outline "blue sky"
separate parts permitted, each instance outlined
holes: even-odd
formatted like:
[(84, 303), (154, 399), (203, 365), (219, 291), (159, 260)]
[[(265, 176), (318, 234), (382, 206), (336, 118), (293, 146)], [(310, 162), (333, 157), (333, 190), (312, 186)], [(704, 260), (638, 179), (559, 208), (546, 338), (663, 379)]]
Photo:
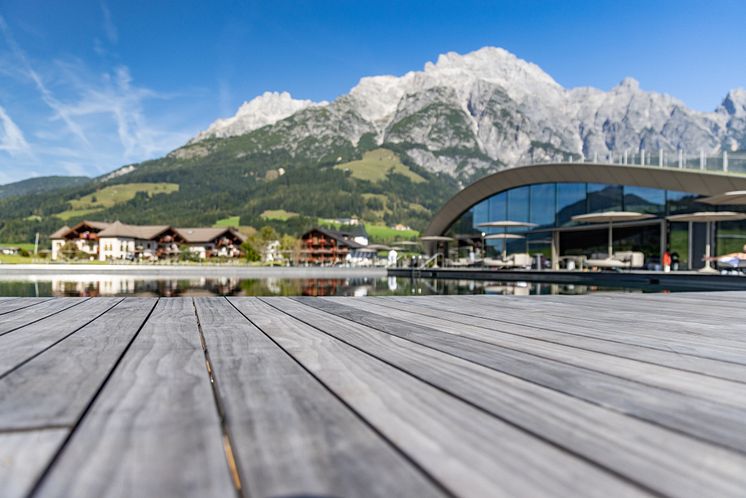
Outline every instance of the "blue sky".
[(127, 163), (158, 157), (180, 145), (217, 118), (229, 115), (243, 102), (267, 90), (288, 91), (295, 97), (327, 101), (347, 92), (363, 75), (400, 74), (417, 69), (448, 50), (464, 53), (489, 45), (502, 47), (540, 66), (564, 87), (593, 86), (607, 90), (629, 75), (639, 80), (642, 88), (671, 94), (697, 110), (714, 110), (729, 89), (746, 86), (746, 3), (742, 1), (497, 1), (271, 1), (261, 2), (221, 0), (0, 0), (0, 184), (47, 173), (99, 175)]

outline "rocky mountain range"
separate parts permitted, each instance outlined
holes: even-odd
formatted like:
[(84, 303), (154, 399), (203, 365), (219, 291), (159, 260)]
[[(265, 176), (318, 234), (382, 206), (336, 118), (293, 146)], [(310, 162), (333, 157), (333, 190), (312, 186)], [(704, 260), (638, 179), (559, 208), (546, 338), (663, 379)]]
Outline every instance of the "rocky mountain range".
[(731, 90), (714, 112), (697, 112), (671, 96), (641, 90), (635, 80), (627, 78), (608, 92), (593, 88), (564, 88), (538, 67), (499, 48), (486, 48), (464, 55), (446, 53), (420, 70), (400, 76), (365, 77), (350, 92), (328, 103), (294, 99), (290, 94), (268, 92), (243, 104), (234, 116), (220, 119), (166, 157), (124, 166), (101, 177), (65, 183), (56, 178), (5, 186), (0, 191), (0, 241), (32, 241), (35, 233), (49, 234), (64, 224), (71, 225), (83, 219), (188, 226), (237, 224), (248, 229), (270, 225), (283, 233), (298, 234), (322, 220), (356, 216), (372, 226), (405, 224), (421, 231), (435, 212), (460, 188), (486, 174), (522, 163), (613, 154), (683, 150), (694, 155), (746, 149), (746, 89)]
[(605, 157), (611, 153), (684, 149), (691, 153), (746, 149), (746, 89), (731, 90), (714, 112), (701, 112), (690, 109), (682, 102), (668, 95), (641, 90), (636, 80), (627, 78), (607, 92), (589, 87), (565, 89), (536, 65), (525, 61), (500, 48), (487, 47), (465, 55), (453, 53), (441, 55), (435, 63), (427, 63), (422, 71), (414, 71), (401, 76), (377, 76), (364, 78), (349, 93), (327, 103), (293, 99), (288, 93), (266, 93), (242, 105), (235, 116), (219, 120), (174, 153), (185, 157), (208, 153), (203, 146), (209, 140), (249, 134), (263, 128), (276, 139), (269, 147), (283, 149), (293, 154), (313, 140), (321, 153), (325, 142), (346, 141), (355, 147), (363, 138), (383, 147), (393, 145), (414, 163), (431, 172), (443, 172), (464, 180), (507, 166), (533, 161), (552, 160), (564, 154), (588, 157)]

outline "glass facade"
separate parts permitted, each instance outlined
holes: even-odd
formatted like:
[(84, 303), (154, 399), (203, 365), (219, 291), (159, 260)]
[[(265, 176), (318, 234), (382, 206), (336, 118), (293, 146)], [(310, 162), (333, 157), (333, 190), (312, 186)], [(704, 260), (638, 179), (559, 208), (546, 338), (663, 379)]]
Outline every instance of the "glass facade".
[[(447, 233), (452, 236), (459, 235), (477, 239), (483, 234), (508, 232), (526, 237), (507, 241), (507, 250), (549, 256), (551, 252), (552, 232), (559, 229), (558, 241), (561, 255), (589, 255), (607, 252), (608, 231), (603, 224), (589, 225), (572, 222), (572, 216), (610, 211), (633, 211), (651, 214), (656, 218), (634, 225), (614, 228), (614, 251), (639, 251), (644, 253), (646, 261), (654, 264), (660, 260), (661, 237), (665, 235), (668, 250), (675, 254), (681, 268), (686, 268), (692, 258), (689, 253), (693, 250), (689, 245), (689, 225), (685, 223), (668, 223), (666, 234), (661, 234), (661, 222), (667, 215), (718, 209), (707, 204), (696, 202), (697, 194), (651, 188), (597, 183), (542, 183), (519, 187), (498, 193), (476, 204), (455, 223)], [(718, 224), (716, 245), (720, 246), (715, 254), (741, 249), (746, 241), (746, 222), (731, 222)], [(527, 222), (537, 225), (530, 228), (484, 228), (477, 226), (481, 223), (505, 220)], [(487, 255), (499, 254), (503, 248), (504, 240), (486, 240)], [(744, 210), (743, 206), (729, 206), (731, 210)]]

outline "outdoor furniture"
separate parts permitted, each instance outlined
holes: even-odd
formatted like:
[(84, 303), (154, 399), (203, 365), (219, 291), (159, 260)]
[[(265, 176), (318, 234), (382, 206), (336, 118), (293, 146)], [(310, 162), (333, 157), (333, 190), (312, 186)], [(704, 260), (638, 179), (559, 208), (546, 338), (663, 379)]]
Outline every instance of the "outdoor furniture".
[(530, 228), (538, 226), (533, 223), (508, 220), (502, 220), (500, 221), (493, 221), (480, 223), (475, 226), (482, 228), (502, 228), (504, 229), (503, 233), (497, 234), (488, 234), (482, 233), (482, 251), (486, 254), (485, 240), (498, 239), (503, 239), (502, 259), (505, 260), (507, 251), (506, 247), (507, 243), (506, 240), (509, 239), (525, 238), (523, 235), (506, 233), (508, 228)]
[(667, 220), (677, 222), (705, 222), (706, 224), (705, 266), (698, 272), (709, 273), (717, 273), (717, 269), (712, 266), (711, 254), (712, 246), (712, 233), (713, 223), (720, 221), (734, 221), (746, 219), (746, 214), (727, 211), (716, 212), (708, 211), (703, 212), (699, 212), (682, 214), (669, 216)]
[(653, 218), (653, 215), (629, 211), (611, 211), (609, 212), (595, 213), (573, 216), (571, 220), (583, 223), (608, 223), (608, 250), (607, 255), (613, 258), (613, 222), (635, 221)]
[[(583, 255), (566, 255), (558, 258), (560, 262), (564, 261), (566, 269), (571, 270), (577, 269), (579, 270), (583, 270), (585, 265), (586, 257)], [(573, 268), (570, 268), (570, 263), (572, 263)]]
[(624, 269), (643, 268), (645, 259), (643, 252), (631, 251), (620, 251), (609, 257), (599, 257), (603, 255), (593, 255), (593, 257), (585, 261), (586, 266), (599, 268), (602, 269)]
[(501, 269), (512, 269), (523, 268), (527, 269), (531, 267), (532, 259), (530, 255), (526, 253), (514, 253), (504, 259), (484, 258), (484, 266), (494, 267)]

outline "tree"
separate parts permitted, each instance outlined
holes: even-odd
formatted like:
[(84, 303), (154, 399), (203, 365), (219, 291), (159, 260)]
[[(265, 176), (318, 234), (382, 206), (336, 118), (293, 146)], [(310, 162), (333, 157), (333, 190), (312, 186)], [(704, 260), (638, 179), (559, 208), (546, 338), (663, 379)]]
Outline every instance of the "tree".
[(244, 251), (246, 259), (251, 262), (256, 262), (261, 260), (261, 252), (257, 251), (253, 244), (251, 239), (247, 239), (241, 246), (241, 249)]

